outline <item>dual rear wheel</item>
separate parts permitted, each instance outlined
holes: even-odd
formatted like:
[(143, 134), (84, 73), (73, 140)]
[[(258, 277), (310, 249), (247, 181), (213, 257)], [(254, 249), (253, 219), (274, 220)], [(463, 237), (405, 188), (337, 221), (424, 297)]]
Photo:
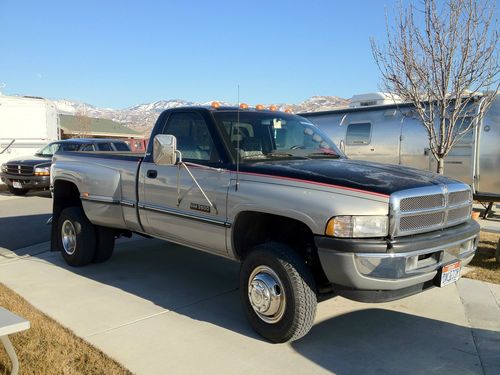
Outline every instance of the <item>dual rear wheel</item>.
[(92, 262), (97, 263), (103, 262), (109, 259), (112, 255), (114, 249), (115, 235), (112, 229), (94, 225), (89, 221), (81, 207), (68, 207), (63, 210), (59, 217), (57, 230), (60, 249), (63, 257), (68, 264), (76, 267), (83, 266)]

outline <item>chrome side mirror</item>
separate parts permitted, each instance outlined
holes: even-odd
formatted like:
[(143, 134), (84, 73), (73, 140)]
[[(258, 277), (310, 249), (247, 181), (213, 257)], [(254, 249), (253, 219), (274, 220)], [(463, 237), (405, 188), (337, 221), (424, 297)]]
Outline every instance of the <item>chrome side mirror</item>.
[(161, 134), (154, 137), (153, 152), (153, 160), (155, 164), (160, 165), (174, 165), (177, 163), (176, 140), (176, 136), (170, 135)]

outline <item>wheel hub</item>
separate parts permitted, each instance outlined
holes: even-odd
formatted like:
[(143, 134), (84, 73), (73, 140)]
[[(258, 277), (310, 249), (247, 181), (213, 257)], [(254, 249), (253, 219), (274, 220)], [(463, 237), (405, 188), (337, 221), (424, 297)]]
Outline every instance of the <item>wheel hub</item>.
[(65, 252), (69, 255), (71, 255), (75, 252), (76, 248), (76, 230), (73, 224), (70, 220), (65, 220), (62, 226), (61, 231), (61, 235), (63, 248)]
[(248, 294), (249, 300), (252, 307), (259, 317), (266, 322), (271, 323), (275, 323), (281, 319), (285, 309), (285, 298), (283, 286), (279, 278), (273, 270), (266, 266), (258, 266), (252, 273), (249, 279)]

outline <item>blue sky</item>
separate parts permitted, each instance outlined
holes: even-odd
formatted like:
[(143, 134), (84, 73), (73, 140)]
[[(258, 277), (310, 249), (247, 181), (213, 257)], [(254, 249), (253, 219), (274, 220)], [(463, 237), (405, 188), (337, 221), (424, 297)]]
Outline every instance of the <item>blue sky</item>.
[(239, 83), (242, 101), (250, 103), (300, 102), (313, 95), (334, 95), (350, 98), (353, 94), (378, 90), (379, 74), (372, 57), (369, 38), (374, 37), (381, 42), (385, 40), (385, 9), (394, 7), (391, 0), (338, 1), (217, 1), (96, 1), (51, 1), (0, 0), (0, 85), (6, 85), (0, 90), (5, 94), (37, 95), (52, 98), (67, 98), (86, 102), (98, 106), (120, 108), (161, 99), (179, 98), (196, 101), (223, 100), (235, 102)]

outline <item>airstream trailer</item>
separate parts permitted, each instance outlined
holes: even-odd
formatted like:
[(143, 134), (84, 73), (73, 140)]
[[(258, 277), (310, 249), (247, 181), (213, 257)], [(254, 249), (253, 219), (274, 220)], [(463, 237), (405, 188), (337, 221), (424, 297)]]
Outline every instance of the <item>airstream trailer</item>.
[[(362, 95), (353, 97), (350, 107), (327, 111), (299, 114), (315, 123), (332, 138), (350, 158), (403, 165), (436, 172), (438, 164), (430, 152), (427, 133), (411, 104), (393, 101), (389, 105), (387, 94), (376, 93)], [(473, 188), (475, 199), (488, 202), (500, 201), (500, 95), (497, 95), (481, 122), (472, 131), (465, 135), (446, 157), (444, 171), (445, 175), (470, 184)]]

